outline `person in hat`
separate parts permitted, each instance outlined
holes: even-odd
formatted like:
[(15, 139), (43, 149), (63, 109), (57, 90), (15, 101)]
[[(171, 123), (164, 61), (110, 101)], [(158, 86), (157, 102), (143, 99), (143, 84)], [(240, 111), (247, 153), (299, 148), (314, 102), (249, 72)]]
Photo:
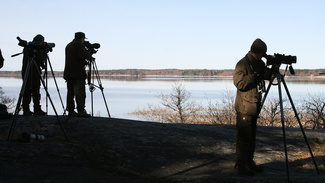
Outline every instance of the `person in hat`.
[[(22, 78), (26, 83), (25, 91), (24, 92), (22, 103), (23, 115), (45, 115), (46, 113), (41, 108), (40, 102), (41, 96), (40, 92), (41, 80), (41, 73), (46, 61), (47, 61), (47, 50), (42, 48), (38, 48), (24, 47), (23, 52)], [(34, 37), (32, 42), (44, 42), (44, 37), (40, 34), (39, 34)], [(36, 65), (32, 64), (29, 70), (29, 73), (26, 77), (25, 75), (29, 61), (32, 59), (35, 61)], [(32, 98), (33, 98), (34, 110), (34, 112), (30, 111), (30, 107), (29, 106)]]
[(251, 46), (250, 50), (236, 65), (233, 75), (233, 82), (237, 89), (237, 92), (235, 102), (235, 108), (237, 115), (236, 132), (237, 130), (236, 139), (236, 163), (235, 168), (237, 168), (238, 174), (243, 175), (252, 176), (256, 172), (263, 172), (263, 167), (256, 165), (253, 159), (254, 155), (256, 139), (256, 131), (257, 119), (260, 111), (263, 89), (265, 89), (264, 80), (270, 78), (272, 74), (270, 70), (266, 67), (264, 62), (260, 59), (266, 55), (267, 47), (265, 43), (260, 39), (256, 39)]
[[(90, 116), (85, 110), (85, 102), (86, 96), (85, 85), (86, 73), (85, 68), (86, 64), (86, 60), (92, 60), (92, 55), (85, 49), (84, 42), (86, 38), (84, 32), (76, 32), (73, 41), (68, 44), (65, 49), (65, 61), (64, 78), (67, 83), (67, 107), (68, 115), (71, 116), (89, 117)], [(78, 114), (75, 111), (75, 101), (76, 101)]]

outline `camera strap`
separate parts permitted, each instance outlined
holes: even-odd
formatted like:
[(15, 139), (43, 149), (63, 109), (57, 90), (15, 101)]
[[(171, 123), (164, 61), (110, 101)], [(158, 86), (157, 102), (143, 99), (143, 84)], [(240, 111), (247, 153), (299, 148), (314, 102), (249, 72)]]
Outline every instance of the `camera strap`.
[(254, 73), (254, 69), (252, 64), (251, 64), (250, 60), (246, 54), (245, 59), (251, 70), (251, 73)]
[[(265, 92), (266, 91), (264, 78), (261, 79), (261, 80), (257, 82), (257, 89), (258, 93), (262, 93), (261, 94)], [(246, 61), (250, 68), (252, 73), (256, 73), (254, 70), (253, 65), (251, 63), (250, 58), (249, 60), (248, 55), (245, 55), (245, 57)]]

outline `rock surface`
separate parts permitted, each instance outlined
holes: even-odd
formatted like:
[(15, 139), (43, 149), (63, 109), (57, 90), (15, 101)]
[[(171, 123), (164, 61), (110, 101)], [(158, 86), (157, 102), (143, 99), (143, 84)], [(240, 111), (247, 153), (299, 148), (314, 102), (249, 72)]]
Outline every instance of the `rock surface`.
[[(236, 133), (235, 126), (227, 125), (168, 124), (128, 120), (124, 119), (91, 117), (93, 118), (86, 118), (58, 116), (17, 116), (17, 121), (13, 126), (13, 118), (0, 121), (0, 182), (114, 182), (124, 183), (143, 182), (275, 182), (288, 182), (284, 152), (282, 128), (264, 127), (258, 127), (257, 144), (255, 156), (256, 163), (264, 167), (264, 173), (258, 173), (252, 177), (238, 176), (234, 168), (235, 156), (235, 140)], [(318, 175), (315, 167), (300, 129), (291, 129), (286, 129), (289, 164), (289, 174), (291, 182), (325, 182), (324, 167), (324, 156), (313, 153), (320, 173)], [(313, 150), (314, 144), (323, 145), (325, 137), (325, 130), (304, 130)], [(45, 135), (45, 141), (33, 140), (29, 142), (23, 141), (21, 137), (24, 132)], [(11, 125), (13, 128), (11, 142), (7, 141)], [(65, 137), (66, 133), (68, 141)]]

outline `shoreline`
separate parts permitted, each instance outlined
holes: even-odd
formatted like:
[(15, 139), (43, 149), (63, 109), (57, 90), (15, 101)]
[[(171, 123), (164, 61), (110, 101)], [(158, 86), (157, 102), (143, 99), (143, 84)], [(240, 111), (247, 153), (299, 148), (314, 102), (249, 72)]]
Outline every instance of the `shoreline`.
[[(99, 72), (99, 77), (106, 78), (126, 78), (147, 79), (161, 78), (166, 79), (180, 79), (184, 78), (189, 79), (232, 79), (232, 75), (213, 75), (209, 76), (209, 75), (205, 76), (199, 75), (183, 75), (163, 74), (152, 74), (144, 75), (124, 74), (100, 74)], [(302, 76), (292, 75), (286, 75), (285, 78), (292, 79), (316, 79), (325, 80), (325, 75), (310, 75), (306, 76), (306, 75)], [(0, 77), (7, 78), (22, 78), (21, 73), (20, 71), (0, 71)], [(59, 71), (61, 72), (54, 71), (53, 73), (55, 77), (63, 78), (63, 72)], [(48, 77), (51, 78), (53, 74), (48, 74)]]
[[(150, 69), (117, 69), (115, 70), (98, 70), (98, 76), (105, 78), (120, 78), (118, 79), (125, 78), (135, 79), (150, 78), (173, 78), (171, 79), (180, 78), (184, 78), (191, 79), (189, 78), (199, 79), (203, 79), (208, 78), (206, 79), (232, 78), (234, 70), (232, 69), (217, 70), (213, 69)], [(324, 69), (295, 69), (295, 75), (292, 75), (288, 72), (283, 71), (285, 70), (280, 70), (281, 73), (286, 75), (284, 76), (287, 78), (300, 79), (325, 79)], [(21, 71), (0, 71), (0, 77), (8, 77), (21, 78)], [(56, 77), (63, 77), (63, 71), (49, 71), (48, 77), (52, 77), (52, 73)], [(85, 72), (88, 72), (87, 68)]]

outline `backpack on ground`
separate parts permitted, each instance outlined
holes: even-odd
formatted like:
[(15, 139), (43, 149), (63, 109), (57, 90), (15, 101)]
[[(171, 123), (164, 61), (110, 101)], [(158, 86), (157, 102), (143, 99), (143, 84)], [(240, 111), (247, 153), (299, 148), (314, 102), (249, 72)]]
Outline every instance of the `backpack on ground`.
[(3, 119), (7, 119), (11, 117), (13, 115), (9, 113), (8, 114), (7, 107), (7, 106), (3, 104), (0, 104), (0, 120)]

